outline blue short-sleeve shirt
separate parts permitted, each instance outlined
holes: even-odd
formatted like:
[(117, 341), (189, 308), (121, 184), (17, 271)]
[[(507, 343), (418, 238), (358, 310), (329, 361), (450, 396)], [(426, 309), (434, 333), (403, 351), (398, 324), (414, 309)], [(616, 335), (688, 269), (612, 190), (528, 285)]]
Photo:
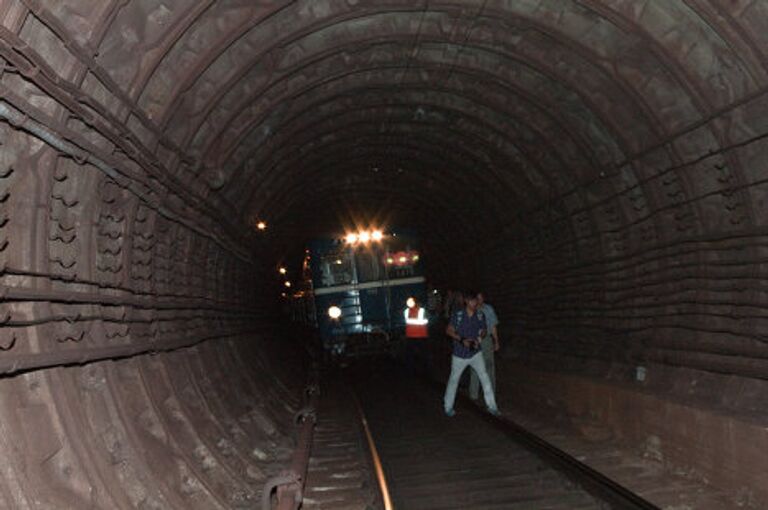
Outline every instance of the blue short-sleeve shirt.
[[(457, 334), (462, 338), (467, 338), (476, 339), (480, 337), (480, 333), (487, 329), (486, 319), (483, 313), (479, 310), (470, 316), (464, 308), (452, 314), (451, 322)], [(471, 347), (464, 346), (462, 342), (453, 341), (453, 355), (458, 357), (467, 359), (472, 357), (480, 351)]]

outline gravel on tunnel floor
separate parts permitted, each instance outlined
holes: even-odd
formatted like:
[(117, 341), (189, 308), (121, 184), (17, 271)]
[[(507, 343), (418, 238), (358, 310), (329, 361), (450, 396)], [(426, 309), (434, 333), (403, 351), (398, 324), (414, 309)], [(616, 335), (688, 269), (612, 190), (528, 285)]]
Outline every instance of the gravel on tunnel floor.
[(514, 443), (500, 431), (492, 429), (475, 413), (458, 405), (456, 417), (448, 418), (443, 414), (441, 394), (391, 367), (375, 371), (356, 370), (348, 386), (354, 387), (362, 403), (379, 451), (395, 509), (482, 509), (486, 508), (523, 509), (578, 509), (601, 508), (600, 503), (526, 450)]

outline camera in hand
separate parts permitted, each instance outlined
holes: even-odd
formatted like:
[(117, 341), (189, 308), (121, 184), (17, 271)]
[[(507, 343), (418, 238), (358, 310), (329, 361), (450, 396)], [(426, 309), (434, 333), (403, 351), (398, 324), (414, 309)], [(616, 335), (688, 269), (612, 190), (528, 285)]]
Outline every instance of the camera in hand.
[(472, 338), (468, 338), (462, 337), (460, 342), (466, 346), (465, 342), (469, 342), (468, 348), (472, 349), (473, 350), (477, 350), (481, 347), (477, 339)]

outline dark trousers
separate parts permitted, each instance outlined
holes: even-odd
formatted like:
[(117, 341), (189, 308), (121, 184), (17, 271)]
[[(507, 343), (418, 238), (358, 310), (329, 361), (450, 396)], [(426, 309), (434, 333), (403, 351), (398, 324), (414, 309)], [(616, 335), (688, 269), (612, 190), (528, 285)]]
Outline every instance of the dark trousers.
[(432, 362), (427, 338), (407, 338), (405, 348), (405, 365), (409, 372), (415, 375), (431, 376), (432, 370)]

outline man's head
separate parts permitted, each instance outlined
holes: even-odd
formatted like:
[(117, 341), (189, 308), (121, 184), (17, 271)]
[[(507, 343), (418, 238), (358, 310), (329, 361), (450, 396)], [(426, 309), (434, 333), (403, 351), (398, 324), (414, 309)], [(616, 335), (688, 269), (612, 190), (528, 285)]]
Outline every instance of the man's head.
[(478, 303), (478, 296), (477, 292), (472, 291), (464, 292), (464, 297), (465, 305), (468, 310), (473, 311), (477, 309)]
[(477, 294), (477, 298), (478, 306), (482, 306), (483, 305), (485, 301), (485, 297), (483, 292), (478, 292)]

